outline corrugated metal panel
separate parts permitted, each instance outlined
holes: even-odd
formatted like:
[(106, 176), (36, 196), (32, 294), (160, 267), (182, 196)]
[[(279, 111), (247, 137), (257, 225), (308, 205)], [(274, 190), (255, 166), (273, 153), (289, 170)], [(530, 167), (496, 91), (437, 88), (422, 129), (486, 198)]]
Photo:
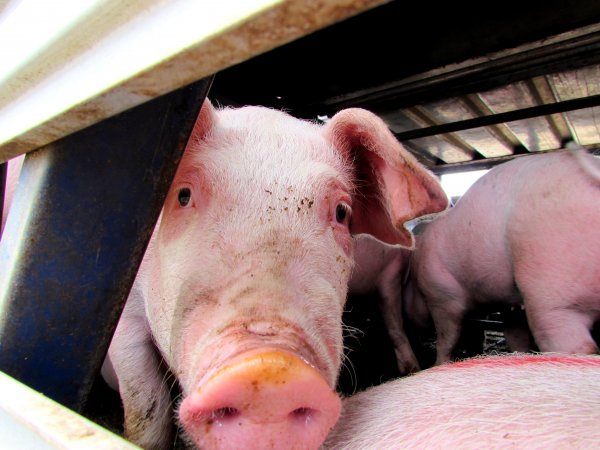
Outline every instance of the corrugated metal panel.
[[(523, 81), (508, 85), (504, 87), (478, 94), (481, 99), (489, 108), (494, 113), (501, 113), (534, 106), (541, 104), (539, 95), (535, 90), (532, 83)], [(561, 141), (557, 137), (548, 120), (542, 117), (541, 117), (506, 123), (506, 125), (520, 143), (529, 151), (535, 151), (555, 149), (560, 147)]]
[[(586, 146), (600, 145), (600, 106), (596, 106), (509, 121), (487, 126), (468, 127), (455, 131), (407, 140), (405, 144), (426, 161), (438, 160), (436, 167), (443, 169), (445, 165), (460, 164), (470, 161), (485, 159), (502, 161), (518, 153), (559, 150), (569, 139)], [(578, 69), (540, 76), (508, 84), (485, 91), (441, 100), (386, 113), (384, 117), (388, 120), (391, 130), (400, 134), (409, 130), (433, 128), (446, 124), (452, 124), (482, 117), (509, 113), (554, 104), (560, 102), (589, 99), (600, 94), (600, 65), (593, 65)]]
[[(470, 161), (474, 156), (474, 152), (465, 144), (450, 136), (445, 136), (441, 137), (434, 136), (414, 140), (407, 143), (407, 146), (413, 150), (417, 155), (422, 155), (434, 163), (436, 159), (446, 163)], [(392, 131), (398, 133), (416, 128), (423, 128), (431, 126), (435, 124), (431, 119), (423, 116), (417, 108), (408, 108), (406, 109), (380, 114)]]
[[(596, 65), (577, 70), (548, 75), (554, 94), (558, 100), (566, 100), (591, 96), (600, 94), (600, 66)], [(576, 141), (582, 145), (592, 145), (600, 142), (600, 107), (594, 107), (565, 113), (566, 118), (570, 128)]]
[[(479, 153), (486, 157), (495, 157), (508, 155), (512, 154), (512, 149), (498, 139), (494, 135), (488, 128), (476, 128), (455, 133), (457, 137)], [(427, 104), (422, 107), (428, 116), (433, 118), (437, 124), (448, 123), (477, 117), (477, 113), (470, 108), (465, 98), (452, 98)]]

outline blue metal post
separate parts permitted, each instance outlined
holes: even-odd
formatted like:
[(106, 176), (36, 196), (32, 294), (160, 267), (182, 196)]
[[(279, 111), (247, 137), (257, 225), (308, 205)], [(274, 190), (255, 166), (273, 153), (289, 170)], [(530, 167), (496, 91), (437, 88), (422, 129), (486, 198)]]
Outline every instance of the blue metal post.
[(27, 155), (23, 167), (0, 247), (0, 369), (53, 399), (77, 411), (83, 408), (93, 381), (102, 362), (184, 148), (211, 81), (205, 80), (158, 98), (59, 140)]

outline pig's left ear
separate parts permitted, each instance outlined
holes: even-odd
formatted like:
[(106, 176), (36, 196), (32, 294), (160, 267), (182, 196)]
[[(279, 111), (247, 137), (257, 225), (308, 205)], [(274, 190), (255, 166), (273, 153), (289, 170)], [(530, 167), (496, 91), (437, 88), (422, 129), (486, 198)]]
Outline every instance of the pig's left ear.
[(323, 128), (326, 138), (354, 165), (357, 191), (353, 196), (351, 227), (351, 234), (368, 233), (389, 244), (399, 244), (410, 248), (414, 248), (414, 236), (403, 224), (414, 218), (444, 210), (448, 205), (448, 200), (437, 179), (420, 164), (396, 139), (382, 120), (367, 110), (353, 108), (340, 111)]
[(209, 131), (214, 125), (217, 119), (215, 109), (212, 104), (207, 97), (204, 101), (195, 123), (194, 127), (191, 134), (190, 139), (191, 142), (200, 142), (203, 138)]

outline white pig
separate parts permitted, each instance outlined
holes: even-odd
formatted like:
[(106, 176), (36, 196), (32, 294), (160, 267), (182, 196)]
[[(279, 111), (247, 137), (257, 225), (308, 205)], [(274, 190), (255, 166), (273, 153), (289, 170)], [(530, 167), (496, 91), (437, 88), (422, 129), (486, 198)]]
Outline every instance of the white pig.
[(416, 449), (586, 449), (597, 448), (600, 443), (600, 356), (563, 356), (547, 354), (543, 355), (510, 355), (470, 359), (424, 370), (416, 374), (379, 385), (343, 400), (341, 418), (325, 442), (324, 449), (341, 450)]
[(161, 215), (112, 342), (103, 373), (118, 386), (125, 408), (125, 436), (147, 449), (169, 447), (173, 414), (167, 374), (173, 374), (181, 385), (182, 400), (174, 413), (189, 439), (200, 448), (318, 448), (338, 418), (340, 402), (334, 390), (342, 358), (342, 315), (353, 258), (353, 233), (369, 233), (384, 242), (412, 247), (413, 235), (402, 225), (412, 218), (444, 209), (447, 200), (436, 179), (402, 148), (381, 120), (365, 110), (350, 109), (339, 112), (324, 126), (298, 120), (282, 112), (260, 107), (217, 110), (205, 102), (170, 190)]
[(411, 272), (415, 285), (414, 302), (423, 302), (431, 315), (437, 332), (437, 365), (449, 361), (460, 333), (462, 321), (466, 312), (475, 308), (496, 303), (515, 306), (524, 304), (529, 325), (538, 348), (543, 352), (596, 353), (598, 348), (590, 333), (594, 323), (600, 318), (600, 175), (600, 161), (583, 150), (569, 150), (519, 158), (496, 167), (477, 181), (455, 206), (430, 223), (418, 240), (411, 262)]

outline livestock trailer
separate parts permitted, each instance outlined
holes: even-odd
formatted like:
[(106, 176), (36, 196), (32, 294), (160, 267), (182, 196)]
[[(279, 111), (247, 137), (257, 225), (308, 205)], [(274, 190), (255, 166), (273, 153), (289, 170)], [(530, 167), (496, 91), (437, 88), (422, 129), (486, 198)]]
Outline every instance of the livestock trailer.
[[(0, 246), (1, 307), (0, 338), (0, 370), (70, 409), (95, 419), (93, 404), (109, 394), (98, 375), (111, 338), (203, 99), (208, 95), (215, 104), (227, 106), (260, 105), (286, 110), (294, 116), (323, 124), (343, 107), (363, 107), (382, 117), (397, 139), (435, 175), (486, 169), (522, 155), (557, 151), (572, 141), (593, 152), (600, 141), (600, 3), (588, 0), (508, 1), (485, 8), (462, 1), (438, 3), (371, 0), (196, 2), (192, 0), (155, 0), (147, 2), (41, 2), (11, 0), (0, 2), (0, 41), (5, 43), (0, 53), (0, 158), (3, 162), (27, 154)], [(345, 322), (364, 333), (346, 338), (356, 371), (341, 374), (340, 389), (346, 393), (397, 376), (394, 355), (375, 301), (351, 300)], [(53, 448), (95, 447), (94, 439), (107, 439), (82, 422), (72, 442), (54, 437), (55, 424), (2, 407), (5, 413), (25, 422)], [(479, 340), (482, 330), (497, 331), (502, 319), (495, 316), (473, 320), (471, 329)], [(13, 432), (8, 417), (0, 427), (3, 440)], [(47, 408), (35, 400), (28, 408)], [(115, 441), (115, 449), (127, 443)]]

